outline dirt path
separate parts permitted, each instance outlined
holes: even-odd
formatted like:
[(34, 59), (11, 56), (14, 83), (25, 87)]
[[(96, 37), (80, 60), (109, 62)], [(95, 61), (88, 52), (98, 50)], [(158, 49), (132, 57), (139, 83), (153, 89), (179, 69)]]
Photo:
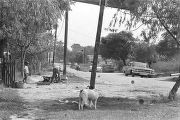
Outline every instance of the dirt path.
[[(111, 84), (103, 83), (97, 83), (97, 90), (101, 93), (101, 97), (98, 100), (97, 110), (92, 110), (87, 108), (83, 111), (79, 111), (77, 103), (78, 101), (79, 90), (85, 88), (89, 85), (89, 81), (84, 79), (73, 76), (71, 76), (68, 83), (54, 83), (50, 85), (27, 84), (24, 89), (4, 89), (2, 93), (0, 98), (7, 98), (5, 99), (0, 99), (2, 101), (0, 105), (1, 109), (0, 116), (1, 119), (6, 119), (10, 118), (13, 120), (21, 120), (19, 119), (28, 120), (40, 119), (45, 120), (49, 119), (56, 120), (54, 119), (71, 120), (71, 119), (78, 120), (119, 120), (120, 118), (123, 120), (145, 120), (143, 119), (150, 120), (178, 120), (180, 117), (179, 112), (180, 114), (180, 96), (177, 101), (173, 102), (167, 102), (167, 99), (162, 95), (160, 100), (156, 95), (151, 99), (142, 96), (137, 99), (132, 98), (124, 96), (123, 95), (122, 91), (117, 91), (119, 86), (115, 86)], [(149, 91), (144, 89), (144, 91), (138, 91), (135, 89), (133, 89), (137, 91), (128, 91), (133, 94), (141, 92), (147, 93)], [(139, 101), (141, 99), (145, 100), (143, 104), (140, 104)], [(149, 94), (155, 95), (151, 90)]]

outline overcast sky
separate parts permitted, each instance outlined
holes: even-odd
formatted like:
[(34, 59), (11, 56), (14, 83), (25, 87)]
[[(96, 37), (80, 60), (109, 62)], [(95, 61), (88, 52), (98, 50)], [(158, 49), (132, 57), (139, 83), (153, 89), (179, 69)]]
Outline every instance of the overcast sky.
[[(72, 9), (69, 13), (69, 18), (68, 43), (68, 48), (75, 43), (79, 44), (82, 46), (89, 46), (87, 45), (94, 46), (95, 44), (95, 38), (97, 30), (97, 26), (99, 14), (99, 6), (82, 3), (75, 3), (75, 5), (72, 5)], [(103, 23), (102, 32), (101, 36), (106, 36), (109, 32), (104, 30), (109, 24), (113, 16), (116, 11), (116, 9), (108, 8), (106, 7), (104, 12)], [(64, 24), (65, 22), (63, 18), (59, 23), (58, 32), (58, 41), (64, 41), (64, 31), (65, 27)]]

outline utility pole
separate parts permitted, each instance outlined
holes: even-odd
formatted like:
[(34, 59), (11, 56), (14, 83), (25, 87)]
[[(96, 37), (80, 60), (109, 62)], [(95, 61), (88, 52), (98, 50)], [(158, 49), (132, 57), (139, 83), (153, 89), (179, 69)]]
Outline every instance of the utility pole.
[(86, 61), (85, 60), (85, 47), (83, 47), (83, 49), (81, 51), (83, 56), (82, 57), (82, 62), (84, 65)]
[(86, 61), (85, 51), (85, 47), (84, 46), (83, 53), (84, 57), (84, 61), (83, 61), (85, 65)]
[(53, 26), (55, 29), (55, 37), (54, 44), (53, 57), (53, 65), (54, 67), (55, 57), (56, 51), (56, 47), (57, 35), (57, 27), (58, 27), (57, 23)]
[(95, 84), (96, 72), (97, 66), (98, 54), (100, 43), (101, 30), (102, 28), (103, 16), (104, 12), (105, 0), (100, 0), (100, 8), (99, 17), (97, 30), (96, 39), (94, 51), (93, 62), (91, 76), (90, 85), (89, 89), (93, 89), (95, 88)]
[(66, 63), (67, 49), (67, 44), (68, 30), (68, 10), (66, 10), (65, 15), (65, 31), (64, 44), (64, 60), (63, 71), (63, 75), (66, 76)]

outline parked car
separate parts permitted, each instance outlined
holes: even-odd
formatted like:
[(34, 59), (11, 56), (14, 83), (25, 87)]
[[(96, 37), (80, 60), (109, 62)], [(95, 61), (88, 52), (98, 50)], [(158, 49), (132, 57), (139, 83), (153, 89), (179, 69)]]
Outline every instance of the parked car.
[[(97, 66), (96, 72), (102, 72), (102, 67), (101, 66)], [(89, 72), (92, 72), (92, 66), (93, 65), (89, 66)]]
[(134, 77), (136, 75), (143, 77), (146, 76), (147, 77), (151, 77), (155, 76), (155, 71), (153, 69), (149, 68), (147, 63), (138, 62), (132, 61), (134, 62), (129, 62), (126, 67), (125, 65), (122, 70), (126, 76), (131, 75)]
[(110, 64), (106, 64), (102, 66), (102, 72), (114, 72), (115, 70), (114, 66)]

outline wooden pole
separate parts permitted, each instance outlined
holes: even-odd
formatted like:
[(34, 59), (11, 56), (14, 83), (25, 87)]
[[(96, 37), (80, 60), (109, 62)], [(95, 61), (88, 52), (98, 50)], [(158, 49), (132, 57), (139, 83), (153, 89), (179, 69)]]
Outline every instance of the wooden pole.
[(65, 31), (64, 44), (64, 60), (63, 71), (63, 75), (66, 75), (66, 63), (67, 49), (67, 44), (68, 30), (68, 10), (66, 10), (65, 15)]
[(55, 37), (54, 44), (53, 57), (53, 66), (54, 68), (55, 57), (56, 51), (56, 47), (57, 35), (57, 26), (58, 28), (57, 24), (54, 25), (55, 31)]
[(98, 54), (100, 43), (101, 30), (102, 28), (103, 16), (104, 12), (105, 0), (101, 0), (100, 3), (100, 8), (99, 17), (97, 31), (96, 35), (96, 39), (94, 51), (93, 62), (91, 76), (90, 85), (89, 89), (94, 89), (95, 87), (96, 70), (97, 68)]
[(83, 52), (84, 58), (84, 62), (83, 60), (84, 64), (86, 64), (86, 55), (85, 51), (86, 53), (85, 48), (84, 46)]

